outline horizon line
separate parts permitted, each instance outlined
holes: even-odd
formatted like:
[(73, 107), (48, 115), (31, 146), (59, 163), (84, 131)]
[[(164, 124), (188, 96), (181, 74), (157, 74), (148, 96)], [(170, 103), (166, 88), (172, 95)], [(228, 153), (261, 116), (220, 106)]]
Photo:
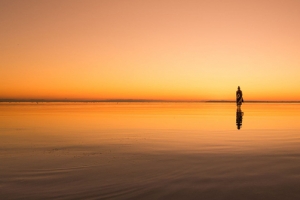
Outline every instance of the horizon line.
[[(47, 102), (51, 103), (52, 102), (75, 102), (87, 102), (85, 103), (92, 102), (117, 102), (115, 103), (122, 102), (167, 102), (195, 102), (216, 103), (230, 103), (237, 102), (234, 100), (173, 100), (153, 99), (59, 99), (61, 98), (55, 99), (51, 99), (33, 98), (29, 99), (21, 98), (7, 98), (5, 99), (0, 99), (1, 104), (2, 103), (9, 103), (14, 102), (12, 103), (24, 102), (24, 103), (28, 102), (33, 102), (38, 103)], [(243, 101), (245, 102), (252, 103), (300, 103), (300, 100), (251, 100), (247, 101)]]

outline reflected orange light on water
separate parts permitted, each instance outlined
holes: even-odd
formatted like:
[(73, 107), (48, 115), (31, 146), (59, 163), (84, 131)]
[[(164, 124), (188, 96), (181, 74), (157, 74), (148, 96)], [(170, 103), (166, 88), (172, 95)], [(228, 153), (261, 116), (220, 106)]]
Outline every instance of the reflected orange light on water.
[[(1, 104), (1, 127), (12, 131), (3, 134), (8, 134), (12, 137), (21, 138), (26, 137), (26, 141), (36, 140), (43, 141), (44, 145), (53, 145), (54, 140), (61, 145), (74, 145), (82, 142), (86, 145), (120, 144), (133, 146), (137, 148), (174, 149), (181, 151), (231, 151), (239, 151), (284, 148), (294, 139), (298, 142), (299, 138), (297, 131), (300, 127), (299, 121), (300, 115), (300, 104), (246, 104), (242, 105), (243, 118), (241, 130), (237, 130), (236, 123), (236, 104), (226, 103), (124, 103), (74, 103), (61, 104), (49, 103), (35, 104), (29, 103), (27, 104)], [(17, 145), (21, 145), (15, 141)]]

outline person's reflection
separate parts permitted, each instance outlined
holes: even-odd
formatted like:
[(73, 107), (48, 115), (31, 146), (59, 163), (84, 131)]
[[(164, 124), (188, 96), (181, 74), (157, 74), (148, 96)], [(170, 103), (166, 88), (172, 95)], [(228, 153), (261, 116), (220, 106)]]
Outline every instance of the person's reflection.
[(241, 128), (242, 124), (243, 117), (244, 113), (242, 111), (240, 106), (237, 107), (236, 116), (236, 121), (237, 129), (239, 130)]

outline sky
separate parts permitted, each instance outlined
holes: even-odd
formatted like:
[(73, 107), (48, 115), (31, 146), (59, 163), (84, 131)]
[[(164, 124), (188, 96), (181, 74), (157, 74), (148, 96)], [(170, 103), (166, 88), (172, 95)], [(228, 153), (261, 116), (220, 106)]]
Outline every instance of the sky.
[(0, 98), (30, 99), (34, 98), (51, 99), (148, 99), (175, 100), (235, 100), (235, 93), (238, 85), (242, 89), (245, 101), (250, 100), (300, 100), (300, 1), (294, 0), (150, 0), (0, 0)]

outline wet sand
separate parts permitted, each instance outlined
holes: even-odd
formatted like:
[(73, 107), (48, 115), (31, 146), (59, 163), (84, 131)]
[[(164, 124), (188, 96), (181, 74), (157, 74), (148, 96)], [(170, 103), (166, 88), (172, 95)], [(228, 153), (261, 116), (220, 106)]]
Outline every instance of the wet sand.
[(241, 130), (237, 130), (237, 110), (234, 104), (224, 103), (79, 103), (7, 104), (1, 103), (0, 108), (0, 199), (300, 199), (300, 104), (243, 104), (242, 109), (243, 114)]

